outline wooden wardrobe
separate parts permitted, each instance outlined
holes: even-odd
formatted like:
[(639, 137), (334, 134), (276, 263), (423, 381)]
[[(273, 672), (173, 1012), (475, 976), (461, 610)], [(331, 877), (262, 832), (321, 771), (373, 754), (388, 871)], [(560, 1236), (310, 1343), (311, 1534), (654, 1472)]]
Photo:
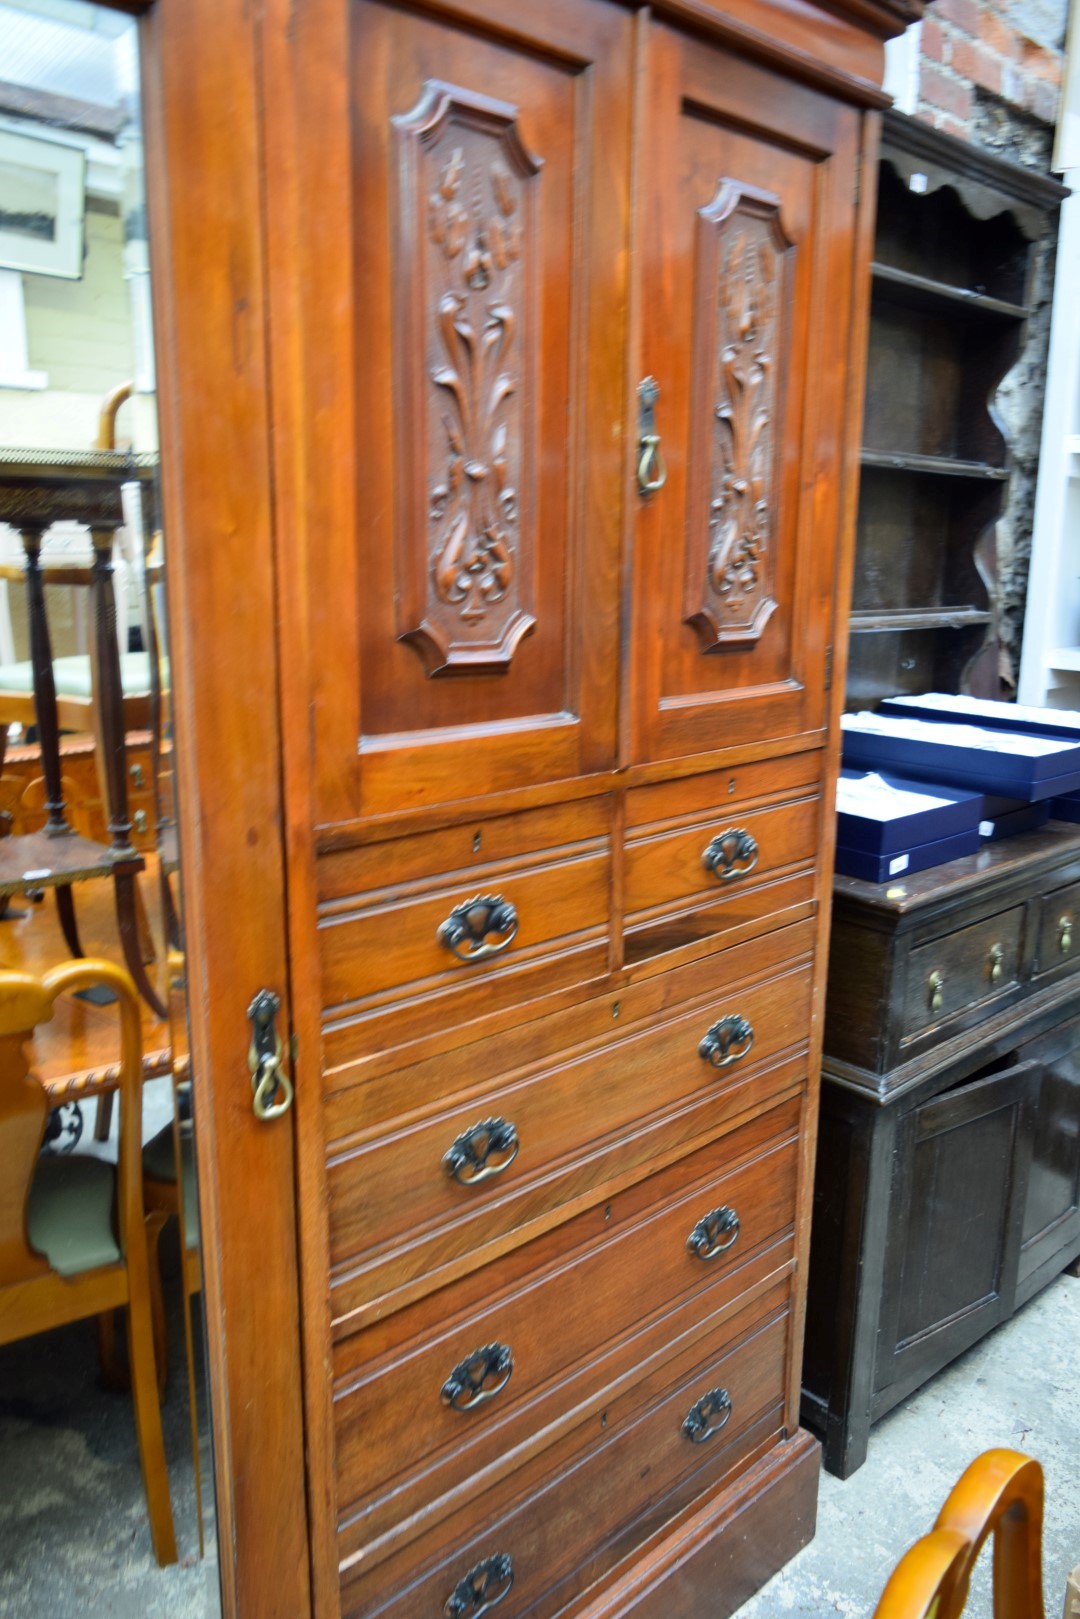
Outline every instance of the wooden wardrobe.
[[(262, 795), (236, 852), (252, 911), (214, 920), (199, 872), (190, 898), (193, 1004), (206, 994), (205, 1211), (220, 1233), (208, 1280), (223, 1509), (236, 1526), (238, 1607), (261, 1619), (295, 1589), (300, 1444), (313, 1614), (357, 1618), (728, 1615), (813, 1534), (819, 1447), (798, 1425), (802, 1326), (830, 885), (838, 696), (842, 695), (884, 39), (917, 13), (909, 0), (674, 0), (648, 8), (612, 0), (268, 0), (254, 46), (265, 281), (236, 317), (232, 361), (250, 382), (244, 427), (267, 416), (273, 568), (250, 573), (279, 674), (269, 742), (281, 755), (281, 892), (271, 878), (273, 776), (247, 751)], [(226, 749), (207, 720), (222, 679), (199, 649), (197, 606), (211, 614), (245, 522), (233, 469), (228, 521), (197, 491), (219, 551), (189, 522), (174, 548), (182, 773), (190, 802)], [(254, 971), (275, 905), (283, 921), (281, 1034), (293, 1036), (295, 1104), (281, 1119), (253, 1124), (212, 975)], [(189, 868), (216, 845), (210, 821), (180, 817)], [(182, 103), (175, 68), (164, 95), (166, 130), (179, 141)], [(221, 654), (237, 677), (262, 648), (243, 637)], [(202, 177), (222, 230), (234, 229), (218, 174)], [(179, 234), (173, 194), (174, 249), (195, 274), (196, 243)], [(266, 1564), (243, 1557), (259, 1508)], [(228, 333), (222, 281), (206, 317)], [(295, 1214), (295, 1256), (280, 1224), (284, 1199)], [(242, 825), (226, 791), (215, 813)], [(237, 1482), (236, 1457), (264, 1458)], [(196, 747), (184, 767), (185, 711)]]

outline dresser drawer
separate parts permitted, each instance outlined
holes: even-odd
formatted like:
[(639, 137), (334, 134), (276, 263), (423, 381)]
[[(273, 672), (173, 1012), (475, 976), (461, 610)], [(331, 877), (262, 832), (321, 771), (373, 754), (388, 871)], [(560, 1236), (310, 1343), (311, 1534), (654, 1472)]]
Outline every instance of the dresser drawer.
[[(802, 960), (694, 1003), (626, 1032), (621, 1039), (532, 1065), (505, 1084), (414, 1122), (361, 1133), (333, 1145), (328, 1166), (335, 1317), (368, 1305), (390, 1290), (426, 1277), (470, 1254), (476, 1264), (485, 1245), (517, 1239), (605, 1182), (604, 1156), (616, 1155), (623, 1167), (646, 1162), (658, 1150), (650, 1127), (678, 1109), (690, 1115), (691, 1129), (719, 1134), (723, 1122), (792, 1083), (782, 1059), (796, 1056), (802, 1065), (810, 1030), (811, 968)], [(711, 1124), (696, 1117), (700, 1104), (707, 1104)]]
[(695, 1324), (730, 1306), (792, 1262), (801, 1101), (795, 1098), (434, 1296), (340, 1343), (334, 1357), (339, 1503), (351, 1543), (378, 1537), (397, 1519), (410, 1518), (451, 1490), (476, 1493), (505, 1462), (551, 1443), (616, 1383), (633, 1378)]
[(418, 1023), (457, 1022), (606, 970), (611, 875), (610, 804), (606, 798), (324, 855), (319, 862), (319, 942), (325, 1017), (378, 1022), (380, 1043), (393, 1039), (396, 1027), (412, 1035)]
[(779, 1433), (789, 1323), (787, 1283), (768, 1291), (715, 1335), (674, 1353), (643, 1380), (613, 1397), (589, 1422), (423, 1536), (389, 1552), (378, 1543), (342, 1560), (343, 1618), (440, 1619), (457, 1588), (486, 1562), (491, 1596), (507, 1587), (499, 1608), (500, 1619), (556, 1614), (584, 1589), (616, 1566), (642, 1536), (645, 1515), (655, 1528), (748, 1461)]
[(1040, 978), (1061, 968), (1072, 969), (1080, 962), (1080, 883), (1073, 883), (1047, 893), (1041, 901), (1035, 976)]
[[(628, 822), (625, 844), (625, 947), (627, 961), (682, 947), (738, 927), (768, 926), (779, 909), (813, 899), (813, 864), (821, 837), (821, 801), (816, 789), (819, 760), (814, 755), (744, 767), (751, 789), (782, 786), (790, 776), (803, 783), (799, 795), (774, 803), (744, 802), (745, 792), (728, 800), (718, 776), (706, 778), (717, 798), (700, 805), (702, 782), (695, 782), (693, 795), (684, 781), (640, 789), (628, 795)], [(782, 877), (790, 878), (779, 893), (777, 883)]]
[(943, 1025), (943, 1037), (951, 1032), (950, 1021), (973, 1010), (996, 997), (1016, 990), (1020, 982), (1024, 916), (1024, 906), (1017, 906), (914, 947), (908, 959), (903, 1024), (903, 1040), (911, 1040)]

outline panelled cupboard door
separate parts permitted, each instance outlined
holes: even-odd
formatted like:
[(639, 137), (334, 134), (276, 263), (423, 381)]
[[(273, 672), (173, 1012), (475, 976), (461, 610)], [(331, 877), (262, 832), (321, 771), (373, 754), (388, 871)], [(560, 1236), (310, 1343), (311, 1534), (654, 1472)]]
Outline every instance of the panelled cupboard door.
[(642, 181), (636, 233), (641, 317), (640, 378), (657, 387), (652, 423), (639, 417), (638, 434), (659, 435), (656, 455), (640, 437), (634, 472), (637, 491), (630, 691), (630, 758), (639, 761), (782, 739), (825, 726), (826, 655), (840, 508), (841, 460), (852, 287), (851, 217), (858, 131), (857, 113), (714, 46), (655, 24), (649, 32), (646, 89), (636, 143)]
[(327, 297), (352, 311), (351, 344), (312, 361), (309, 477), (323, 486), (310, 496), (307, 545), (312, 627), (317, 820), (326, 826), (610, 768), (615, 750), (617, 583), (622, 487), (631, 20), (621, 6), (586, 0), (521, 7), (510, 0), (405, 6), (355, 0), (347, 12), (347, 117), (336, 124), (316, 111), (323, 146), (307, 158), (338, 176), (338, 212), (318, 219), (319, 251), (343, 256), (304, 290), (308, 330), (316, 330)]

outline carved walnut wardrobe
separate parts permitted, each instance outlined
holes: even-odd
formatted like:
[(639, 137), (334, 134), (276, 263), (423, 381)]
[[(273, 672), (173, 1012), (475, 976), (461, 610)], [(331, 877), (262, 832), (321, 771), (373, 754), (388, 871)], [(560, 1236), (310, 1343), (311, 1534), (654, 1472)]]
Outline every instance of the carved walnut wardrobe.
[[(915, 13), (908, 0), (673, 0), (650, 9), (616, 0), (271, 0), (234, 34), (255, 75), (248, 160), (261, 232), (227, 260), (227, 185), (207, 157), (198, 192), (224, 232), (208, 318), (248, 390), (241, 414), (216, 421), (257, 483), (262, 423), (269, 495), (252, 524), (231, 471), (235, 524), (215, 516), (215, 555), (189, 518), (176, 559), (178, 691), (201, 756), (186, 786), (204, 785), (215, 674), (198, 654), (196, 563), (225, 572), (247, 524), (259, 558), (251, 582), (277, 672), (280, 787), (268, 769), (240, 859), (251, 876), (248, 926), (192, 908), (194, 999), (232, 940), (252, 967), (274, 905), (283, 927), (279, 965), (261, 957), (293, 1037), (292, 1111), (258, 1123), (242, 1099), (243, 1050), (216, 1009), (195, 1044), (208, 1072), (206, 1199), (222, 1233), (209, 1278), (219, 1456), (239, 1612), (358, 1616), (727, 1615), (813, 1533), (818, 1447), (798, 1426), (803, 1295), (816, 1115), (837, 706), (848, 598), (883, 41)], [(180, 61), (210, 56), (162, 0), (164, 147), (181, 139)], [(173, 280), (198, 247), (178, 236), (195, 203), (172, 179)], [(271, 1200), (247, 1203), (254, 1230), (233, 1233), (244, 1176)], [(245, 1564), (245, 1528), (263, 1515), (262, 1567)], [(264, 649), (244, 637), (225, 654), (235, 674)], [(211, 427), (178, 404), (176, 421), (208, 447)], [(189, 867), (213, 834), (188, 822)], [(282, 1429), (274, 1452), (245, 1400)]]

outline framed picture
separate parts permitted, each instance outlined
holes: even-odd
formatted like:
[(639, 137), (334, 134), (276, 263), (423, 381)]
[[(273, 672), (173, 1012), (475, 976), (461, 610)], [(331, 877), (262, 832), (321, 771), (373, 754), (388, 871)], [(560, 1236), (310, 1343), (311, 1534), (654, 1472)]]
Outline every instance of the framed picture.
[(0, 268), (77, 280), (82, 276), (85, 184), (85, 154), (81, 149), (40, 138), (0, 130)]

